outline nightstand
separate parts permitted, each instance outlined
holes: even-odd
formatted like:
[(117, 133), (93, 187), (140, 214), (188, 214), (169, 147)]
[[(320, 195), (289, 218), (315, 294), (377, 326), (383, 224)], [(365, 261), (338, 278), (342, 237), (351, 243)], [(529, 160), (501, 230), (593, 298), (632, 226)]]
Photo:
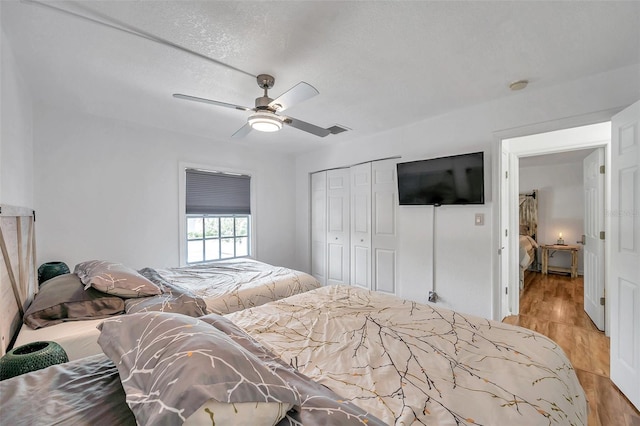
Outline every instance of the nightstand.
[[(548, 272), (552, 272), (569, 273), (572, 278), (578, 277), (577, 276), (578, 254), (579, 246), (573, 245), (554, 245), (542, 245), (542, 274), (548, 274)], [(549, 266), (548, 262), (549, 256), (549, 251), (558, 252), (568, 251), (571, 255), (571, 267), (567, 268), (554, 266)]]

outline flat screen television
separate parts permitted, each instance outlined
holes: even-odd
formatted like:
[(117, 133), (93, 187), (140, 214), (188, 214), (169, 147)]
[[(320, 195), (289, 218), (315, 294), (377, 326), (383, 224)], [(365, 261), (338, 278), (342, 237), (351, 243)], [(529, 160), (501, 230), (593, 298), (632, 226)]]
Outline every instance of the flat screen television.
[(484, 204), (484, 152), (466, 154), (401, 163), (397, 163), (397, 175), (400, 205), (431, 205)]

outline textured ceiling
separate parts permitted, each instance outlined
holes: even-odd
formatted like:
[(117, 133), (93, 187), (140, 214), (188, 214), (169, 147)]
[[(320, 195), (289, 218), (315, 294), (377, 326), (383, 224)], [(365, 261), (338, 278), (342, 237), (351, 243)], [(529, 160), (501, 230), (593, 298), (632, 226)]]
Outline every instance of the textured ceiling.
[[(526, 1), (438, 2), (231, 1), (118, 1), (46, 2), (66, 10), (120, 22), (235, 67), (237, 71), (170, 47), (55, 11), (32, 2), (0, 1), (3, 35), (8, 37), (24, 79), (32, 90), (34, 101), (229, 142), (266, 147), (291, 153), (313, 150), (330, 143), (341, 143), (460, 108), (520, 93), (508, 91), (508, 83), (523, 78), (530, 79), (529, 91), (640, 62), (640, 2), (530, 2)], [(254, 132), (240, 142), (229, 137), (246, 122), (246, 112), (174, 99), (170, 94), (178, 92), (252, 107), (255, 98), (262, 94), (251, 74), (271, 73), (277, 80), (270, 94), (273, 98), (303, 80), (319, 89), (320, 95), (286, 110), (289, 115), (326, 128), (338, 123), (354, 130), (321, 138), (290, 128), (274, 134)]]

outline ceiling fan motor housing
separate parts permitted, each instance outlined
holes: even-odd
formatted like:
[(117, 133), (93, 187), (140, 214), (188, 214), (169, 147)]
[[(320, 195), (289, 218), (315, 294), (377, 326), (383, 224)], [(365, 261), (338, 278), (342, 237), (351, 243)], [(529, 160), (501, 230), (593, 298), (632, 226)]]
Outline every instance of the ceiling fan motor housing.
[(257, 110), (261, 110), (270, 109), (269, 105), (272, 101), (272, 99), (267, 96), (264, 96), (256, 98), (255, 102), (255, 106)]
[(260, 88), (265, 89), (270, 89), (274, 86), (275, 82), (275, 78), (273, 76), (266, 74), (261, 74), (257, 76), (257, 83)]

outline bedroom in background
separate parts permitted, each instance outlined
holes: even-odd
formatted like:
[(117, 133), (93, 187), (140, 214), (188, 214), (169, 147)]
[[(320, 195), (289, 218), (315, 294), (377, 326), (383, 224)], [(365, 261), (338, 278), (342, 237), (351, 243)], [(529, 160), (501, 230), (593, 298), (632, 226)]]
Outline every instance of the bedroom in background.
[[(615, 111), (597, 113), (589, 117), (581, 117), (577, 120), (601, 124), (578, 127), (564, 126), (566, 130), (518, 138), (501, 138), (500, 149), (506, 151), (508, 163), (501, 165), (501, 170), (508, 169), (508, 175), (517, 180), (519, 158), (537, 154), (579, 149), (604, 147), (606, 153), (603, 171), (610, 170), (609, 174), (605, 174), (605, 210), (598, 213), (604, 217), (604, 229), (597, 233), (600, 238), (607, 236), (604, 253), (607, 266), (606, 282), (595, 283), (603, 290), (585, 288), (585, 309), (590, 315), (588, 301), (589, 297), (598, 297), (602, 309), (606, 309), (605, 333), (611, 336), (611, 352), (610, 357), (611, 379), (636, 407), (640, 407), (640, 330), (637, 319), (640, 314), (640, 274), (638, 269), (640, 253), (637, 242), (640, 238), (640, 220), (637, 213), (638, 190), (640, 186), (638, 171), (640, 164), (640, 101), (614, 115)], [(508, 299), (507, 312), (518, 315), (519, 310), (519, 299), (512, 294)], [(599, 224), (590, 215), (590, 209), (585, 209), (585, 234), (589, 233), (592, 223)], [(509, 209), (510, 214), (509, 225), (513, 230), (517, 223), (516, 206)], [(515, 198), (511, 190), (501, 194), (501, 204)], [(587, 273), (595, 269), (587, 264), (585, 268)], [(517, 258), (512, 248), (509, 259)], [(608, 122), (605, 117), (613, 115), (612, 122)], [(587, 207), (591, 204), (587, 190)], [(604, 298), (605, 284), (608, 297)], [(593, 291), (597, 291), (597, 295), (589, 295)], [(585, 167), (590, 163), (585, 161)], [(587, 262), (594, 260), (587, 258)]]

